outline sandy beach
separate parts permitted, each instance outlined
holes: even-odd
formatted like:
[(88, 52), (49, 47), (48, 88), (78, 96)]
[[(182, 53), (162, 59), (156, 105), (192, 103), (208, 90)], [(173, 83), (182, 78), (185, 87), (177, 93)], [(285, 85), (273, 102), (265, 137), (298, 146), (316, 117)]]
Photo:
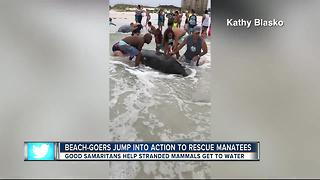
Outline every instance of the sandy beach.
[[(135, 12), (119, 12), (114, 10), (110, 10), (109, 13), (109, 17), (113, 19), (112, 22), (116, 24), (118, 26), (110, 26), (110, 31), (108, 32), (112, 33), (117, 32), (118, 28), (123, 25), (129, 25), (130, 23), (135, 21)], [(151, 18), (150, 20), (152, 23), (157, 29), (158, 19), (158, 14), (156, 13), (150, 13)], [(201, 24), (202, 16), (199, 16), (198, 14), (197, 18), (198, 26), (202, 25)], [(146, 17), (143, 13), (142, 24), (145, 25), (146, 21)], [(183, 27), (185, 23), (185, 15), (183, 15), (182, 20), (181, 27)], [(167, 27), (167, 19), (166, 17), (165, 25), (163, 29), (166, 29)]]

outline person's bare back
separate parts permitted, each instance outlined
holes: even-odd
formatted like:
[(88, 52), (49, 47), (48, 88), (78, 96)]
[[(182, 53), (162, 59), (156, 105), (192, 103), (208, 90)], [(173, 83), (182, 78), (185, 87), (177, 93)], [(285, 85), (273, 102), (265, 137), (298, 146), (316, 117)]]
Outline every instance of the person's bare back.
[(141, 51), (144, 44), (145, 43), (150, 44), (150, 43), (152, 39), (152, 36), (149, 32), (142, 37), (138, 36), (129, 36), (121, 40), (123, 41), (127, 44), (132, 47), (131, 50), (132, 51), (138, 51), (136, 55), (135, 65), (138, 66), (140, 63), (142, 58)]
[(178, 28), (172, 28), (173, 31), (175, 35), (175, 37), (178, 41), (179, 39), (180, 38), (186, 34), (186, 31), (184, 29)]
[(130, 36), (126, 37), (122, 40), (125, 42), (130, 45), (134, 47), (138, 50), (141, 51), (142, 48), (145, 42), (144, 38), (139, 36)]

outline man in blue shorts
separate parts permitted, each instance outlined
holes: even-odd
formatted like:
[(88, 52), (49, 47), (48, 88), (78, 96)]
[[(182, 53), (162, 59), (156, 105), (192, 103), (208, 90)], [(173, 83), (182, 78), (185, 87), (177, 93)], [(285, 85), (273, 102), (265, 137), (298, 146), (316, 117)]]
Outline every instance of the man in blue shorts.
[(132, 60), (134, 56), (136, 56), (135, 65), (138, 67), (142, 59), (141, 51), (144, 44), (145, 43), (149, 44), (151, 42), (152, 38), (151, 34), (149, 32), (142, 37), (138, 36), (130, 36), (126, 37), (113, 45), (112, 50), (116, 56), (124, 56), (128, 55), (131, 57), (128, 59)]

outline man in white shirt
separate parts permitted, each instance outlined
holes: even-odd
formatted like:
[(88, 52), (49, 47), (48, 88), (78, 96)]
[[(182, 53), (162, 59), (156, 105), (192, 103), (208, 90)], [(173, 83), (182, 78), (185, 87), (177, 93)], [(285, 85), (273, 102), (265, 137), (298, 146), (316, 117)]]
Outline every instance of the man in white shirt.
[(206, 37), (207, 35), (207, 30), (210, 25), (210, 17), (208, 13), (208, 9), (207, 11), (206, 9), (202, 19), (202, 36)]

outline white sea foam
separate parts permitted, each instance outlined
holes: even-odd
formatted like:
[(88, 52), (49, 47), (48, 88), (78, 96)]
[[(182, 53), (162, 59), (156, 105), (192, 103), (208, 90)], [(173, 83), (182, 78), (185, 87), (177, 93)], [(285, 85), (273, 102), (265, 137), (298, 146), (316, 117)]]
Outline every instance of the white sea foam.
[[(143, 66), (136, 68), (132, 62), (128, 60), (128, 57), (111, 57), (109, 69), (110, 81), (110, 125), (109, 129), (114, 140), (152, 140), (156, 141), (193, 140), (210, 140), (210, 117), (211, 103), (208, 94), (210, 88), (206, 85), (211, 82), (211, 78), (207, 75), (211, 67), (210, 52), (202, 57), (207, 63), (198, 67), (187, 67), (191, 69), (191, 74), (185, 78), (180, 75), (164, 74), (149, 67)], [(126, 178), (143, 178), (147, 177), (160, 178), (207, 178), (209, 173), (207, 169), (208, 165), (202, 162), (120, 162), (114, 161), (110, 163), (111, 173), (111, 177)], [(113, 40), (110, 45), (125, 35), (119, 33), (109, 34)], [(115, 17), (122, 18), (129, 15), (118, 13)], [(123, 20), (114, 19), (119, 28)], [(143, 47), (150, 49), (156, 47), (152, 44)], [(152, 22), (156, 21), (152, 15)], [(127, 17), (128, 18), (127, 24), (132, 17)], [(210, 49), (210, 43), (208, 43), (208, 49)]]

